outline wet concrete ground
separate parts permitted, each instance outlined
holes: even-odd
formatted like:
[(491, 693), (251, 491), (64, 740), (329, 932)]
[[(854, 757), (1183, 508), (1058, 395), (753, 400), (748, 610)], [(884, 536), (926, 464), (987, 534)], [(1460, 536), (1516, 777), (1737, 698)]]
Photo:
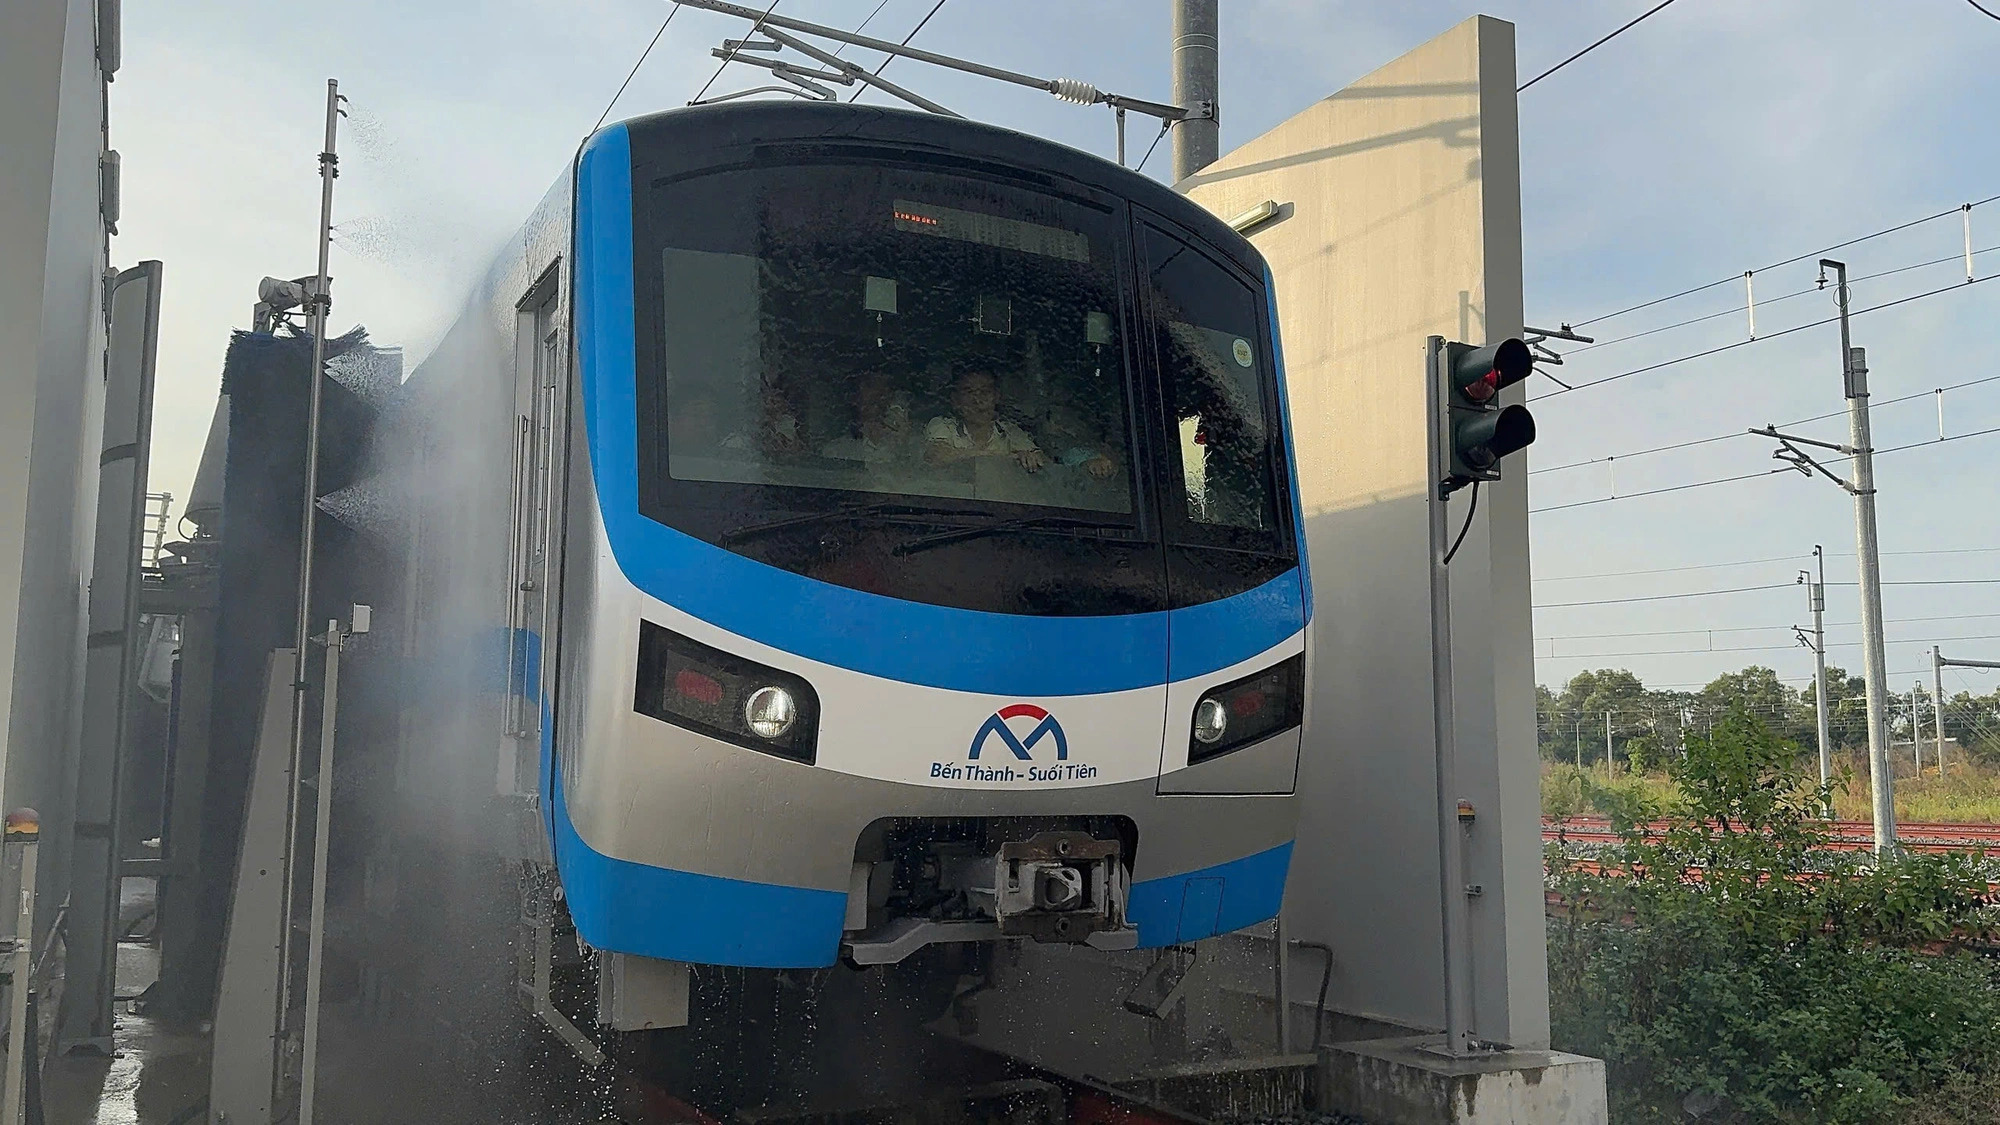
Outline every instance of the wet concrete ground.
[[(109, 1058), (88, 1054), (53, 1055), (42, 1072), (47, 1125), (192, 1125), (204, 1121), (208, 1076), (208, 1037), (200, 1027), (178, 1028), (131, 1011), (131, 1001), (120, 999), (114, 1033), (114, 1055)], [(134, 996), (157, 976), (158, 952), (140, 944), (121, 944), (118, 959), (118, 996)]]

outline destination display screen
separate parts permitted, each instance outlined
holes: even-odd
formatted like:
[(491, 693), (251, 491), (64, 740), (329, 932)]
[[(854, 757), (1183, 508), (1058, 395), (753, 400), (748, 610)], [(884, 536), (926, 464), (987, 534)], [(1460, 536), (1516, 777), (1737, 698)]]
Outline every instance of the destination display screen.
[(1090, 261), (1089, 238), (1081, 233), (1022, 220), (897, 199), (891, 205), (896, 229), (1081, 263)]

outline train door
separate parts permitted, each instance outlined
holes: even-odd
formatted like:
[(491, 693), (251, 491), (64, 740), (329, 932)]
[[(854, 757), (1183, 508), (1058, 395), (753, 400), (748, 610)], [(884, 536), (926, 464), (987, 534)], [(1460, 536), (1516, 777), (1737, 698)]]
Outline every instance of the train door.
[(501, 792), (526, 795), (537, 792), (548, 672), (543, 655), (552, 649), (556, 602), (550, 591), (555, 576), (551, 546), (557, 496), (560, 424), (564, 380), (563, 345), (558, 308), (558, 267), (550, 267), (517, 307), (515, 353), (515, 410), (512, 429), (514, 447), (510, 518), (507, 694), (504, 744), (497, 781)]
[(1161, 767), (1161, 792), (1282, 793), (1292, 789), (1298, 751), (1297, 710), (1302, 692), (1304, 605), (1297, 560), (1269, 313), (1263, 288), (1240, 269), (1167, 221), (1147, 216), (1138, 225), (1142, 295), (1157, 389), (1155, 411), (1162, 439), (1156, 483), (1166, 555), (1169, 604), (1169, 688)]

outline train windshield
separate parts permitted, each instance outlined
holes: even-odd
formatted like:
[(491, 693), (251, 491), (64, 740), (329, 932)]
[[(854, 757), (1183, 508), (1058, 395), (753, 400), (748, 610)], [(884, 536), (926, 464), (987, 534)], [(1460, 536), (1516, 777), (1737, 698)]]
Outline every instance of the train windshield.
[[(642, 505), (650, 516), (728, 549), (802, 573), (903, 598), (1011, 612), (1101, 614), (1160, 608), (1162, 576), (1144, 466), (1186, 437), (1194, 517), (1264, 528), (1274, 507), (1269, 473), (1231, 474), (1267, 450), (1250, 325), (1165, 308), (1175, 338), (1164, 347), (1215, 393), (1149, 438), (1139, 424), (1155, 407), (1135, 391), (1128, 326), (1135, 322), (1129, 220), (1122, 206), (971, 173), (887, 163), (783, 163), (715, 171), (654, 182), (637, 207)], [(1255, 426), (1233, 425), (1246, 403)]]
[(660, 249), (668, 477), (677, 480), (977, 502), (1128, 515), (1134, 510), (1134, 486), (1115, 262), (1102, 215), (1050, 197), (972, 180), (879, 169), (802, 168), (718, 175), (687, 185), (702, 210), (724, 219), (686, 232)]

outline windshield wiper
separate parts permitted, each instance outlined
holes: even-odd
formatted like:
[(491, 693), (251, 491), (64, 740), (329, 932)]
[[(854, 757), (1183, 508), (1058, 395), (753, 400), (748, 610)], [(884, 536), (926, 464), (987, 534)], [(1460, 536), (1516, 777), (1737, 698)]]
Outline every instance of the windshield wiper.
[(946, 545), (996, 534), (1010, 533), (1028, 530), (1059, 529), (1132, 530), (1132, 525), (1118, 521), (1051, 515), (1040, 515), (1015, 518), (923, 536), (907, 541), (893, 548), (891, 554), (900, 557)]
[(896, 502), (874, 502), (832, 508), (776, 519), (740, 525), (724, 531), (717, 539), (717, 543), (730, 543), (776, 531), (812, 524), (846, 519), (898, 515), (925, 516), (958, 516), (966, 514), (958, 509), (907, 504)]

